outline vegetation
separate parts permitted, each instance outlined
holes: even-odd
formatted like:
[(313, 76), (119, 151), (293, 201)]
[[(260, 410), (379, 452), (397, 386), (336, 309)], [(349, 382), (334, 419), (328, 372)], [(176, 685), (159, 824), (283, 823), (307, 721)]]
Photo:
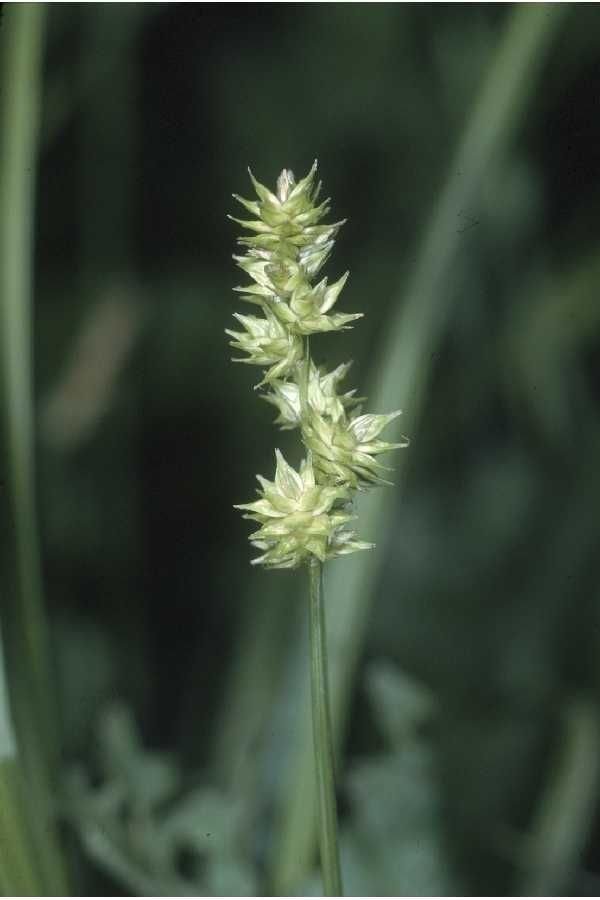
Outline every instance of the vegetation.
[[(223, 332), (232, 322), (230, 192), (242, 184), (248, 164), (270, 185), (284, 166), (306, 173), (315, 157), (338, 216), (348, 220), (335, 251), (336, 271), (353, 270), (338, 314), (364, 313), (356, 329), (310, 338), (315, 364), (325, 360), (345, 416), (358, 414), (340, 379), (352, 357), (352, 378), (376, 412), (399, 409), (412, 447), (392, 457), (394, 487), (358, 493), (356, 533), (376, 549), (326, 561), (327, 634), (341, 860), (345, 894), (597, 894), (599, 835), (598, 503), (599, 208), (598, 8), (537, 4), (255, 6), (139, 4), (7, 5), (1, 18), (0, 277), (2, 581), (0, 591), (0, 888), (4, 894), (119, 894), (220, 895), (320, 893), (305, 578), (249, 565), (246, 525), (232, 506), (248, 496), (256, 472), (273, 473), (272, 415), (289, 425), (290, 377), (272, 371), (271, 403), (253, 403), (244, 367), (231, 365)], [(304, 454), (292, 428), (278, 434), (279, 451), (296, 474)], [(319, 372), (307, 367), (307, 398)]]

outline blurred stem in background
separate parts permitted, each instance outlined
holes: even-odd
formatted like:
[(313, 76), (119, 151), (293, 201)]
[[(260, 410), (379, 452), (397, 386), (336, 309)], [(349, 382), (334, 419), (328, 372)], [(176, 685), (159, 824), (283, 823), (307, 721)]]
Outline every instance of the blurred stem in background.
[(37, 860), (27, 823), (26, 807), (24, 801), (22, 768), (18, 756), (7, 692), (3, 648), (0, 634), (0, 891), (3, 896), (30, 896), (40, 895), (44, 890), (37, 867)]
[(33, 214), (39, 114), (39, 98), (45, 7), (37, 4), (21, 4), (6, 11), (2, 39), (2, 97), (0, 127), (0, 350), (2, 359), (4, 456), (7, 462), (6, 492), (10, 500), (11, 514), (6, 532), (9, 536), (4, 551), (5, 570), (11, 578), (2, 609), (2, 622), (7, 642), (9, 690), (27, 787), (30, 822), (47, 893), (66, 893), (62, 858), (51, 818), (51, 786), (58, 756), (57, 723), (49, 661), (48, 638), (43, 603), (35, 498), (31, 323), (31, 286), (33, 267)]
[(598, 751), (600, 732), (596, 705), (586, 698), (569, 699), (562, 711), (561, 722), (562, 728), (561, 745), (547, 784), (542, 795), (529, 842), (530, 852), (525, 858), (523, 866), (524, 873), (515, 893), (522, 896), (551, 896), (568, 891), (570, 881), (573, 877), (588, 840), (594, 817), (600, 774)]
[[(472, 205), (490, 169), (502, 161), (533, 92), (547, 50), (566, 12), (565, 5), (520, 5), (510, 9), (509, 20), (448, 169), (448, 175), (417, 255), (415, 268), (401, 302), (389, 306), (397, 311), (388, 326), (369, 394), (374, 410), (404, 406), (407, 414), (402, 425), (413, 441), (423, 405), (434, 353), (439, 344), (451, 306), (450, 275), (462, 235), (456, 225), (456, 214)], [(328, 597), (331, 692), (335, 740), (338, 745), (343, 733), (357, 660), (361, 649), (385, 546), (381, 546), (373, 552), (331, 569)], [(296, 889), (311, 871), (316, 835), (316, 812), (312, 765), (312, 739), (307, 725), (308, 694), (299, 677), (293, 688), (302, 699), (297, 720), (303, 730), (291, 738), (293, 755), (280, 797), (281, 810), (272, 865), (275, 894), (286, 894)], [(360, 499), (359, 509), (365, 536), (388, 534), (394, 496), (381, 490)], [(398, 481), (402, 479), (409, 455), (401, 456), (396, 469)]]

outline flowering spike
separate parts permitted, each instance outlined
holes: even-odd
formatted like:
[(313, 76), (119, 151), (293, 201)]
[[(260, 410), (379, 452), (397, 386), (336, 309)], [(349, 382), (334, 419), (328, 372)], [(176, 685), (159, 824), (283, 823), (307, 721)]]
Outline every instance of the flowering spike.
[(291, 169), (281, 170), (274, 194), (248, 171), (258, 200), (232, 195), (252, 218), (228, 217), (250, 233), (237, 239), (246, 252), (233, 258), (252, 283), (234, 288), (243, 301), (253, 305), (260, 315), (233, 314), (243, 331), (226, 330), (233, 347), (247, 355), (236, 361), (263, 367), (263, 377), (257, 386), (268, 388), (261, 396), (278, 410), (275, 422), (283, 429), (299, 428), (307, 455), (296, 472), (276, 449), (276, 469), (273, 483), (259, 475), (259, 500), (236, 507), (260, 526), (249, 538), (262, 553), (251, 562), (271, 568), (294, 568), (315, 559), (321, 562), (375, 546), (357, 539), (347, 525), (354, 518), (351, 509), (353, 491), (391, 482), (382, 477), (387, 468), (377, 458), (385, 452), (407, 446), (408, 441), (388, 442), (378, 439), (381, 432), (401, 411), (380, 415), (361, 413), (354, 389), (341, 394), (338, 389), (350, 366), (348, 362), (327, 373), (306, 356), (310, 334), (345, 330), (364, 314), (332, 312), (348, 279), (348, 271), (331, 285), (326, 277), (315, 281), (330, 254), (343, 220), (328, 225), (323, 221), (329, 212), (329, 199), (317, 203), (322, 184), (316, 181), (316, 160), (307, 175), (297, 181)]

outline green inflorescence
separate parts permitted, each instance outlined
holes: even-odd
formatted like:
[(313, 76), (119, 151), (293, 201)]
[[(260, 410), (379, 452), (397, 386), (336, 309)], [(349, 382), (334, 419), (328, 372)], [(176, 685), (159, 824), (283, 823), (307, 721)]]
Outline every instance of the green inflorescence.
[(242, 300), (259, 307), (260, 315), (234, 315), (244, 331), (226, 330), (233, 347), (247, 356), (233, 360), (262, 367), (264, 375), (257, 386), (264, 389), (263, 397), (279, 411), (275, 422), (283, 429), (299, 428), (307, 454), (297, 473), (277, 449), (275, 482), (257, 476), (261, 487), (258, 501), (237, 506), (260, 527), (249, 538), (262, 554), (252, 562), (272, 568), (294, 568), (315, 558), (322, 562), (375, 545), (358, 540), (347, 524), (356, 517), (352, 513), (352, 492), (379, 484), (390, 484), (382, 475), (387, 468), (377, 459), (383, 452), (407, 446), (406, 438), (397, 444), (380, 440), (378, 435), (401, 411), (383, 415), (361, 414), (360, 405), (364, 398), (355, 397), (355, 391), (337, 392), (351, 364), (342, 364), (330, 373), (315, 365), (308, 351), (308, 337), (317, 333), (344, 330), (364, 314), (331, 312), (347, 280), (348, 273), (329, 286), (327, 278), (316, 278), (330, 255), (341, 222), (324, 225), (322, 221), (329, 211), (329, 200), (318, 202), (321, 184), (316, 182), (316, 161), (306, 177), (296, 182), (292, 171), (284, 169), (278, 179), (275, 194), (250, 175), (258, 200), (249, 200), (233, 195), (251, 215), (251, 219), (230, 218), (252, 234), (237, 239), (246, 253), (233, 257), (252, 283), (235, 288)]

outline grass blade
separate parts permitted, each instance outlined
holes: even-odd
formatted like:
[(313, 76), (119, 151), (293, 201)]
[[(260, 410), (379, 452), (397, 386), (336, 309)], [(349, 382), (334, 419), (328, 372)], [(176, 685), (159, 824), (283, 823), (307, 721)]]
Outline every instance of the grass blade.
[(23, 788), (23, 777), (17, 755), (17, 751), (6, 686), (3, 650), (0, 635), (0, 891), (3, 896), (28, 896), (37, 895), (42, 892), (42, 885), (36, 863), (36, 856), (30, 834), (27, 828)]
[(33, 215), (45, 5), (24, 3), (6, 10), (3, 25), (0, 124), (0, 346), (3, 398), (3, 426), (4, 454), (9, 475), (6, 487), (11, 509), (5, 569), (14, 574), (4, 603), (3, 622), (7, 641), (9, 688), (30, 808), (36, 848), (48, 892), (62, 894), (65, 890), (62, 861), (51, 820), (50, 808), (52, 760), (56, 760), (56, 718), (51, 695), (46, 626), (43, 604), (34, 489), (31, 321)]

